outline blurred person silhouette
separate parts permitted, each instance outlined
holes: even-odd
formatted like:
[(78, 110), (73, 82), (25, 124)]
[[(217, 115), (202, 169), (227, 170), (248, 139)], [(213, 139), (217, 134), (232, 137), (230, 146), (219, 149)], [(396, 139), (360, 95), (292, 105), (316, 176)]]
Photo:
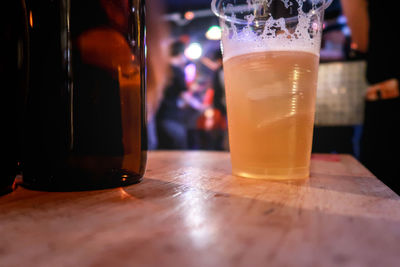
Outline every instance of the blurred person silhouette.
[(217, 49), (214, 55), (214, 61), (218, 63), (219, 67), (215, 70), (213, 78), (214, 98), (213, 105), (217, 112), (214, 112), (214, 116), (216, 121), (216, 125), (221, 125), (213, 130), (214, 142), (215, 145), (214, 148), (217, 150), (229, 150), (228, 146), (229, 146), (228, 138), (227, 125), (226, 99), (225, 92), (224, 74), (222, 60), (222, 54), (220, 49)]
[(151, 0), (147, 2), (146, 26), (147, 32), (147, 53), (148, 61), (147, 84), (147, 95), (146, 99), (147, 109), (148, 150), (155, 150), (158, 146), (158, 140), (156, 122), (156, 114), (163, 96), (163, 91), (166, 85), (168, 77), (168, 62), (169, 56), (168, 45), (169, 45), (168, 41), (170, 30), (168, 24), (164, 22), (162, 16), (165, 11), (164, 1)]
[(184, 52), (185, 46), (183, 42), (179, 41), (174, 41), (170, 46), (170, 57), (169, 64), (170, 72), (169, 81), (163, 93), (163, 97), (156, 117), (157, 123), (158, 149), (187, 149), (187, 132), (184, 121), (184, 115), (183, 111), (184, 105), (183, 93), (187, 91), (187, 87), (183, 68), (187, 61)]
[(220, 49), (219, 49), (215, 52), (214, 57), (214, 61), (218, 63), (218, 67), (215, 71), (213, 77), (214, 98), (213, 104), (215, 108), (219, 110), (223, 116), (226, 116), (226, 105), (225, 92), (224, 79), (224, 75), (222, 61), (222, 54)]
[(366, 52), (367, 66), (366, 77), (370, 85), (366, 93), (363, 131), (360, 144), (360, 160), (368, 169), (395, 192), (400, 194), (400, 168), (398, 163), (400, 147), (400, 100), (399, 96), (400, 60), (400, 51), (398, 45), (397, 36), (400, 26), (398, 15), (399, 10), (394, 1), (386, 0), (342, 0), (342, 7), (352, 33), (353, 47), (362, 52)]
[(220, 49), (216, 49), (212, 57), (213, 58), (203, 57), (201, 60), (202, 63), (213, 72), (212, 81), (212, 86), (214, 91), (213, 106), (221, 112), (226, 117), (226, 103), (225, 96), (224, 79), (224, 75), (222, 61), (222, 54)]
[(188, 148), (193, 150), (196, 149), (201, 149), (200, 145), (199, 134), (197, 124), (197, 120), (205, 110), (211, 106), (214, 93), (214, 91), (208, 87), (209, 83), (205, 77), (198, 77), (193, 84), (189, 87), (188, 91), (184, 92), (182, 96), (184, 101), (184, 110), (185, 124), (187, 128)]
[(197, 123), (198, 125), (201, 144), (201, 148), (207, 150), (229, 150), (227, 127), (226, 102), (224, 80), (224, 74), (222, 60), (223, 62), (221, 50), (218, 47), (210, 58), (205, 57), (200, 61), (213, 72), (212, 77), (212, 86), (214, 93), (212, 107), (208, 109), (202, 114)]

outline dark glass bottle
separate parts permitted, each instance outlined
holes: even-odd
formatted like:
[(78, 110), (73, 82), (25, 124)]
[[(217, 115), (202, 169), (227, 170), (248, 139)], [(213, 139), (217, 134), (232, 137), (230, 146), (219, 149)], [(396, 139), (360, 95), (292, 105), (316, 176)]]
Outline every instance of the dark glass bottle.
[(27, 99), (24, 134), (23, 155), (23, 184), (27, 187), (40, 190), (61, 191), (86, 190), (123, 186), (139, 182), (145, 171), (147, 144), (145, 110), (146, 65), (145, 54), (144, 0), (26, 0), (29, 29), (30, 55), (30, 76)]
[(0, 41), (2, 48), (0, 51), (0, 69), (2, 101), (1, 100), (2, 112), (1, 121), (2, 129), (1, 133), (2, 139), (2, 164), (0, 180), (0, 195), (13, 191), (13, 184), (16, 176), (19, 172), (19, 163), (21, 159), (21, 126), (24, 96), (27, 80), (27, 50), (28, 46), (27, 41), (27, 27), (25, 7), (23, 0), (15, 0), (13, 1), (5, 1), (2, 4), (2, 14), (0, 17)]

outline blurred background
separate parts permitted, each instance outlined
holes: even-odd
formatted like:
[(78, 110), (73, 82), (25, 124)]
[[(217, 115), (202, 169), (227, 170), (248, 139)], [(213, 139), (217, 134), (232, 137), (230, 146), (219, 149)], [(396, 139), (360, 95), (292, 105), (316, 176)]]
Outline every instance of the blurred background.
[[(150, 83), (153, 69), (161, 68), (163, 60), (168, 73), (158, 89), (149, 88), (151, 107), (149, 118), (149, 149), (172, 149), (229, 150), (224, 97), (223, 71), (221, 63), (220, 44), (220, 29), (217, 18), (210, 10), (210, 0), (167, 0), (155, 10), (149, 9), (148, 35), (149, 51), (158, 38), (162, 38), (158, 50), (163, 51), (164, 55), (150, 55)], [(340, 0), (335, 0), (326, 11), (321, 51), (313, 148), (313, 152), (328, 153), (347, 153), (358, 157), (360, 133), (362, 129), (364, 97), (367, 86), (365, 78), (365, 56), (357, 51), (356, 45), (352, 43), (351, 32), (342, 11)], [(159, 21), (163, 28), (157, 35), (152, 27), (152, 21)], [(153, 20), (157, 16), (161, 20)], [(178, 103), (173, 108), (173, 103)]]

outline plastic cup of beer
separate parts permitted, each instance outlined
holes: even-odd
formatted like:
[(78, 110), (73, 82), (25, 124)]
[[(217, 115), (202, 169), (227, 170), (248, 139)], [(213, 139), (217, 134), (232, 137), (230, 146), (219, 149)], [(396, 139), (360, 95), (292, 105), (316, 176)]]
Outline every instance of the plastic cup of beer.
[(229, 142), (233, 174), (248, 178), (289, 180), (309, 178), (318, 70), (324, 11), (331, 1), (319, 0), (212, 0), (212, 11), (219, 17), (222, 30), (222, 50), (228, 120)]

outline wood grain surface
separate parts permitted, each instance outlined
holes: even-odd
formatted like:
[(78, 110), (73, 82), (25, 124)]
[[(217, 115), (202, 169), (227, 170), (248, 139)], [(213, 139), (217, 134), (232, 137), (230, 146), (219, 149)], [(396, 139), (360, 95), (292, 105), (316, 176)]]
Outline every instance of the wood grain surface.
[(33, 191), (18, 187), (16, 191), (0, 198), (0, 266), (200, 266), (249, 266), (400, 266), (400, 198), (349, 155), (313, 155), (310, 179), (300, 182), (284, 182), (248, 179), (232, 176), (230, 172), (229, 154), (225, 152), (161, 152), (150, 152), (147, 171), (144, 179), (141, 183), (127, 187), (106, 190), (79, 192), (47, 192)]

